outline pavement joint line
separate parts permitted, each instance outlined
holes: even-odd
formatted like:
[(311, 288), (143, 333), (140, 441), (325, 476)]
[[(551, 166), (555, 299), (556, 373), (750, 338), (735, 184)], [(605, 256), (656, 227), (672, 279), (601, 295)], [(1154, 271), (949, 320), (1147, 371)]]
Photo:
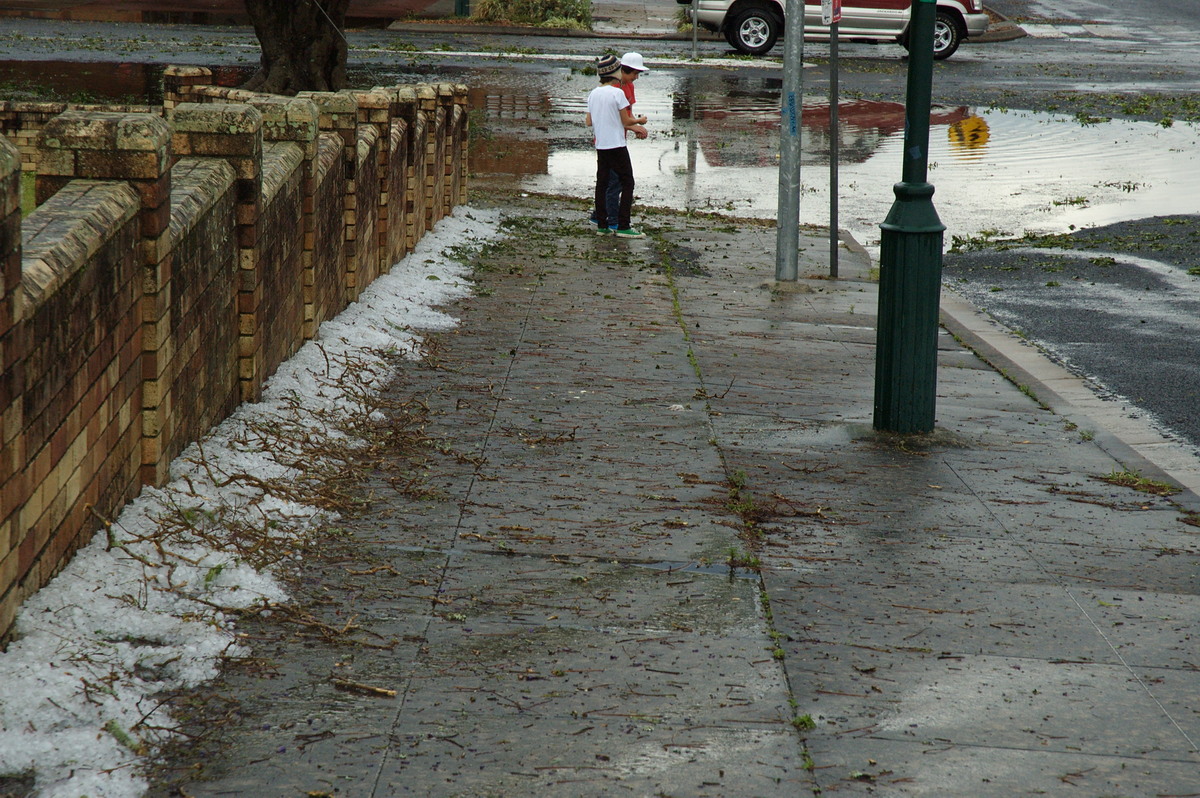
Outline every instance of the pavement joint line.
[(1063, 588), (1065, 592), (1078, 609), (1093, 627), (1124, 669), (1128, 672), (1141, 689), (1171, 723), (1188, 744), (1193, 754), (1200, 752), (1200, 748), (1175, 717), (1162, 702), (1145, 681), (1135, 670), (1121, 653), (1118, 646), (1113, 643), (1109, 636), (1071, 589), (1064, 583)]
[(456, 556), (466, 554), (496, 556), (515, 559), (522, 558), (539, 559), (571, 565), (581, 561), (672, 572), (728, 576), (732, 570), (734, 576), (742, 577), (740, 572), (748, 569), (727, 566), (716, 562), (706, 565), (697, 560), (681, 561), (664, 560), (659, 558), (639, 558), (593, 555), (585, 553), (566, 554), (536, 551), (522, 551), (466, 546), (453, 546), (445, 548), (403, 546), (395, 547), (396, 551), (434, 555)]
[(952, 463), (947, 463), (947, 467), (954, 473), (963, 485), (987, 511), (994, 521), (1015, 546), (1026, 551), (1028, 555), (1046, 575), (1052, 578), (1100, 637), (1121, 666), (1187, 742), (1193, 752), (1200, 751), (1195, 742), (1175, 717), (1150, 688), (1146, 682), (1129, 663), (1120, 650), (1068, 583), (1062, 580), (1056, 572), (1048, 569), (1031, 546), (1014, 535), (1005, 522), (993, 512), (988, 502), (976, 492), (970, 482), (962, 476)]

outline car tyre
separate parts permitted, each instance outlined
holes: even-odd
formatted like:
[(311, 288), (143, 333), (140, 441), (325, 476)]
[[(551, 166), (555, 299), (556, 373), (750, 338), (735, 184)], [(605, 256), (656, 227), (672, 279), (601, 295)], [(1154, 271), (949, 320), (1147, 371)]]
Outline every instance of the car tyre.
[(740, 11), (726, 29), (726, 38), (735, 49), (750, 55), (761, 55), (771, 51), (779, 38), (781, 23), (779, 19), (765, 7), (754, 6)]
[[(956, 52), (965, 37), (963, 29), (958, 20), (953, 14), (939, 10), (936, 14), (934, 26), (934, 59), (941, 60), (948, 58)], [(899, 43), (907, 50), (910, 50), (910, 31), (906, 30), (899, 39)]]
[(934, 27), (934, 58), (938, 60), (946, 59), (955, 53), (964, 39), (964, 35), (958, 20), (953, 14), (943, 11), (937, 11)]

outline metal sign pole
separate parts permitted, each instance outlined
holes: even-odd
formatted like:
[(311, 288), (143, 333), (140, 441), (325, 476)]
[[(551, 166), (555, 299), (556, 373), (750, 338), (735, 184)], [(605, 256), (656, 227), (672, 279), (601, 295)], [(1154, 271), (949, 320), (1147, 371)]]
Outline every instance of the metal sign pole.
[(840, 147), (839, 98), (838, 18), (835, 17), (831, 24), (830, 97), (830, 219), (829, 224), (830, 246), (830, 259), (829, 276), (835, 279), (839, 277), (839, 171)]
[(692, 52), (691, 57), (693, 61), (698, 60), (698, 35), (697, 10), (698, 0), (692, 0), (691, 5), (692, 35)]
[(838, 252), (839, 212), (838, 206), (839, 182), (838, 172), (839, 162), (840, 129), (838, 116), (839, 108), (839, 87), (838, 83), (839, 71), (839, 24), (841, 17), (841, 0), (822, 0), (822, 23), (829, 27), (830, 39), (830, 99), (829, 103), (830, 163), (830, 198), (829, 231), (830, 259), (829, 276), (835, 279), (839, 276), (839, 256)]
[(781, 96), (780, 155), (777, 220), (777, 254), (775, 279), (779, 281), (796, 281), (798, 274), (798, 260), (800, 205), (801, 133), (804, 9), (802, 0), (787, 0), (785, 5), (784, 56), (783, 81)]

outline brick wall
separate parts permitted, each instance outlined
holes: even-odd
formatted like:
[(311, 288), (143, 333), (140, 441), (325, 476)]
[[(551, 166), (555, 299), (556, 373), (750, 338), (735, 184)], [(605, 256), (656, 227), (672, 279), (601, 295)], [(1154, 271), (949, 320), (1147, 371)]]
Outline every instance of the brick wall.
[[(7, 629), (21, 600), (46, 582), (91, 535), (146, 484), (162, 484), (172, 458), (231, 412), (239, 401), (257, 397), (271, 372), (375, 277), (386, 270), (465, 194), (466, 88), (458, 85), (403, 87), (278, 98), (213, 87), (207, 69), (169, 68), (163, 108), (91, 108), (0, 102), (0, 223), (0, 634)], [(21, 221), (20, 172), (35, 171), (38, 208)]]
[(57, 102), (16, 101), (0, 101), (0, 135), (16, 145), (21, 155), (21, 164), (24, 171), (37, 171), (38, 142), (44, 127), (52, 119), (68, 110), (138, 113), (157, 113), (158, 109), (148, 106), (103, 106), (88, 104), (72, 104)]
[(19, 308), (9, 342), (16, 345), (16, 359), (7, 367), (4, 382), (16, 390), (7, 399), (4, 458), (9, 468), (16, 467), (5, 488), (3, 549), (0, 553), (0, 621), (7, 627), (20, 600), (44, 583), (78, 547), (89, 540), (99, 517), (112, 517), (139, 489), (142, 390), (141, 341), (140, 200), (127, 184), (79, 180), (63, 188), (24, 222), (22, 272), (16, 298)]

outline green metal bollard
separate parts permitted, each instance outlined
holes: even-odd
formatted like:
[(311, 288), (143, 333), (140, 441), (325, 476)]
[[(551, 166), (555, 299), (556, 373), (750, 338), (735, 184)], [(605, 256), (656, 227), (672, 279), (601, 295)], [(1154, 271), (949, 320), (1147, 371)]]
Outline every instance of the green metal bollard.
[(455, 16), (462, 17), (466, 17), (470, 16), (470, 0), (455, 0)]
[(931, 201), (935, 189), (927, 180), (933, 57), (933, 36), (936, 11), (935, 0), (917, 0), (913, 3), (909, 37), (909, 66), (906, 103), (905, 157), (902, 182), (894, 185), (895, 201), (881, 227), (880, 282), (878, 310), (874, 422), (875, 430), (909, 434), (933, 432), (935, 422), (937, 347), (944, 228)]

